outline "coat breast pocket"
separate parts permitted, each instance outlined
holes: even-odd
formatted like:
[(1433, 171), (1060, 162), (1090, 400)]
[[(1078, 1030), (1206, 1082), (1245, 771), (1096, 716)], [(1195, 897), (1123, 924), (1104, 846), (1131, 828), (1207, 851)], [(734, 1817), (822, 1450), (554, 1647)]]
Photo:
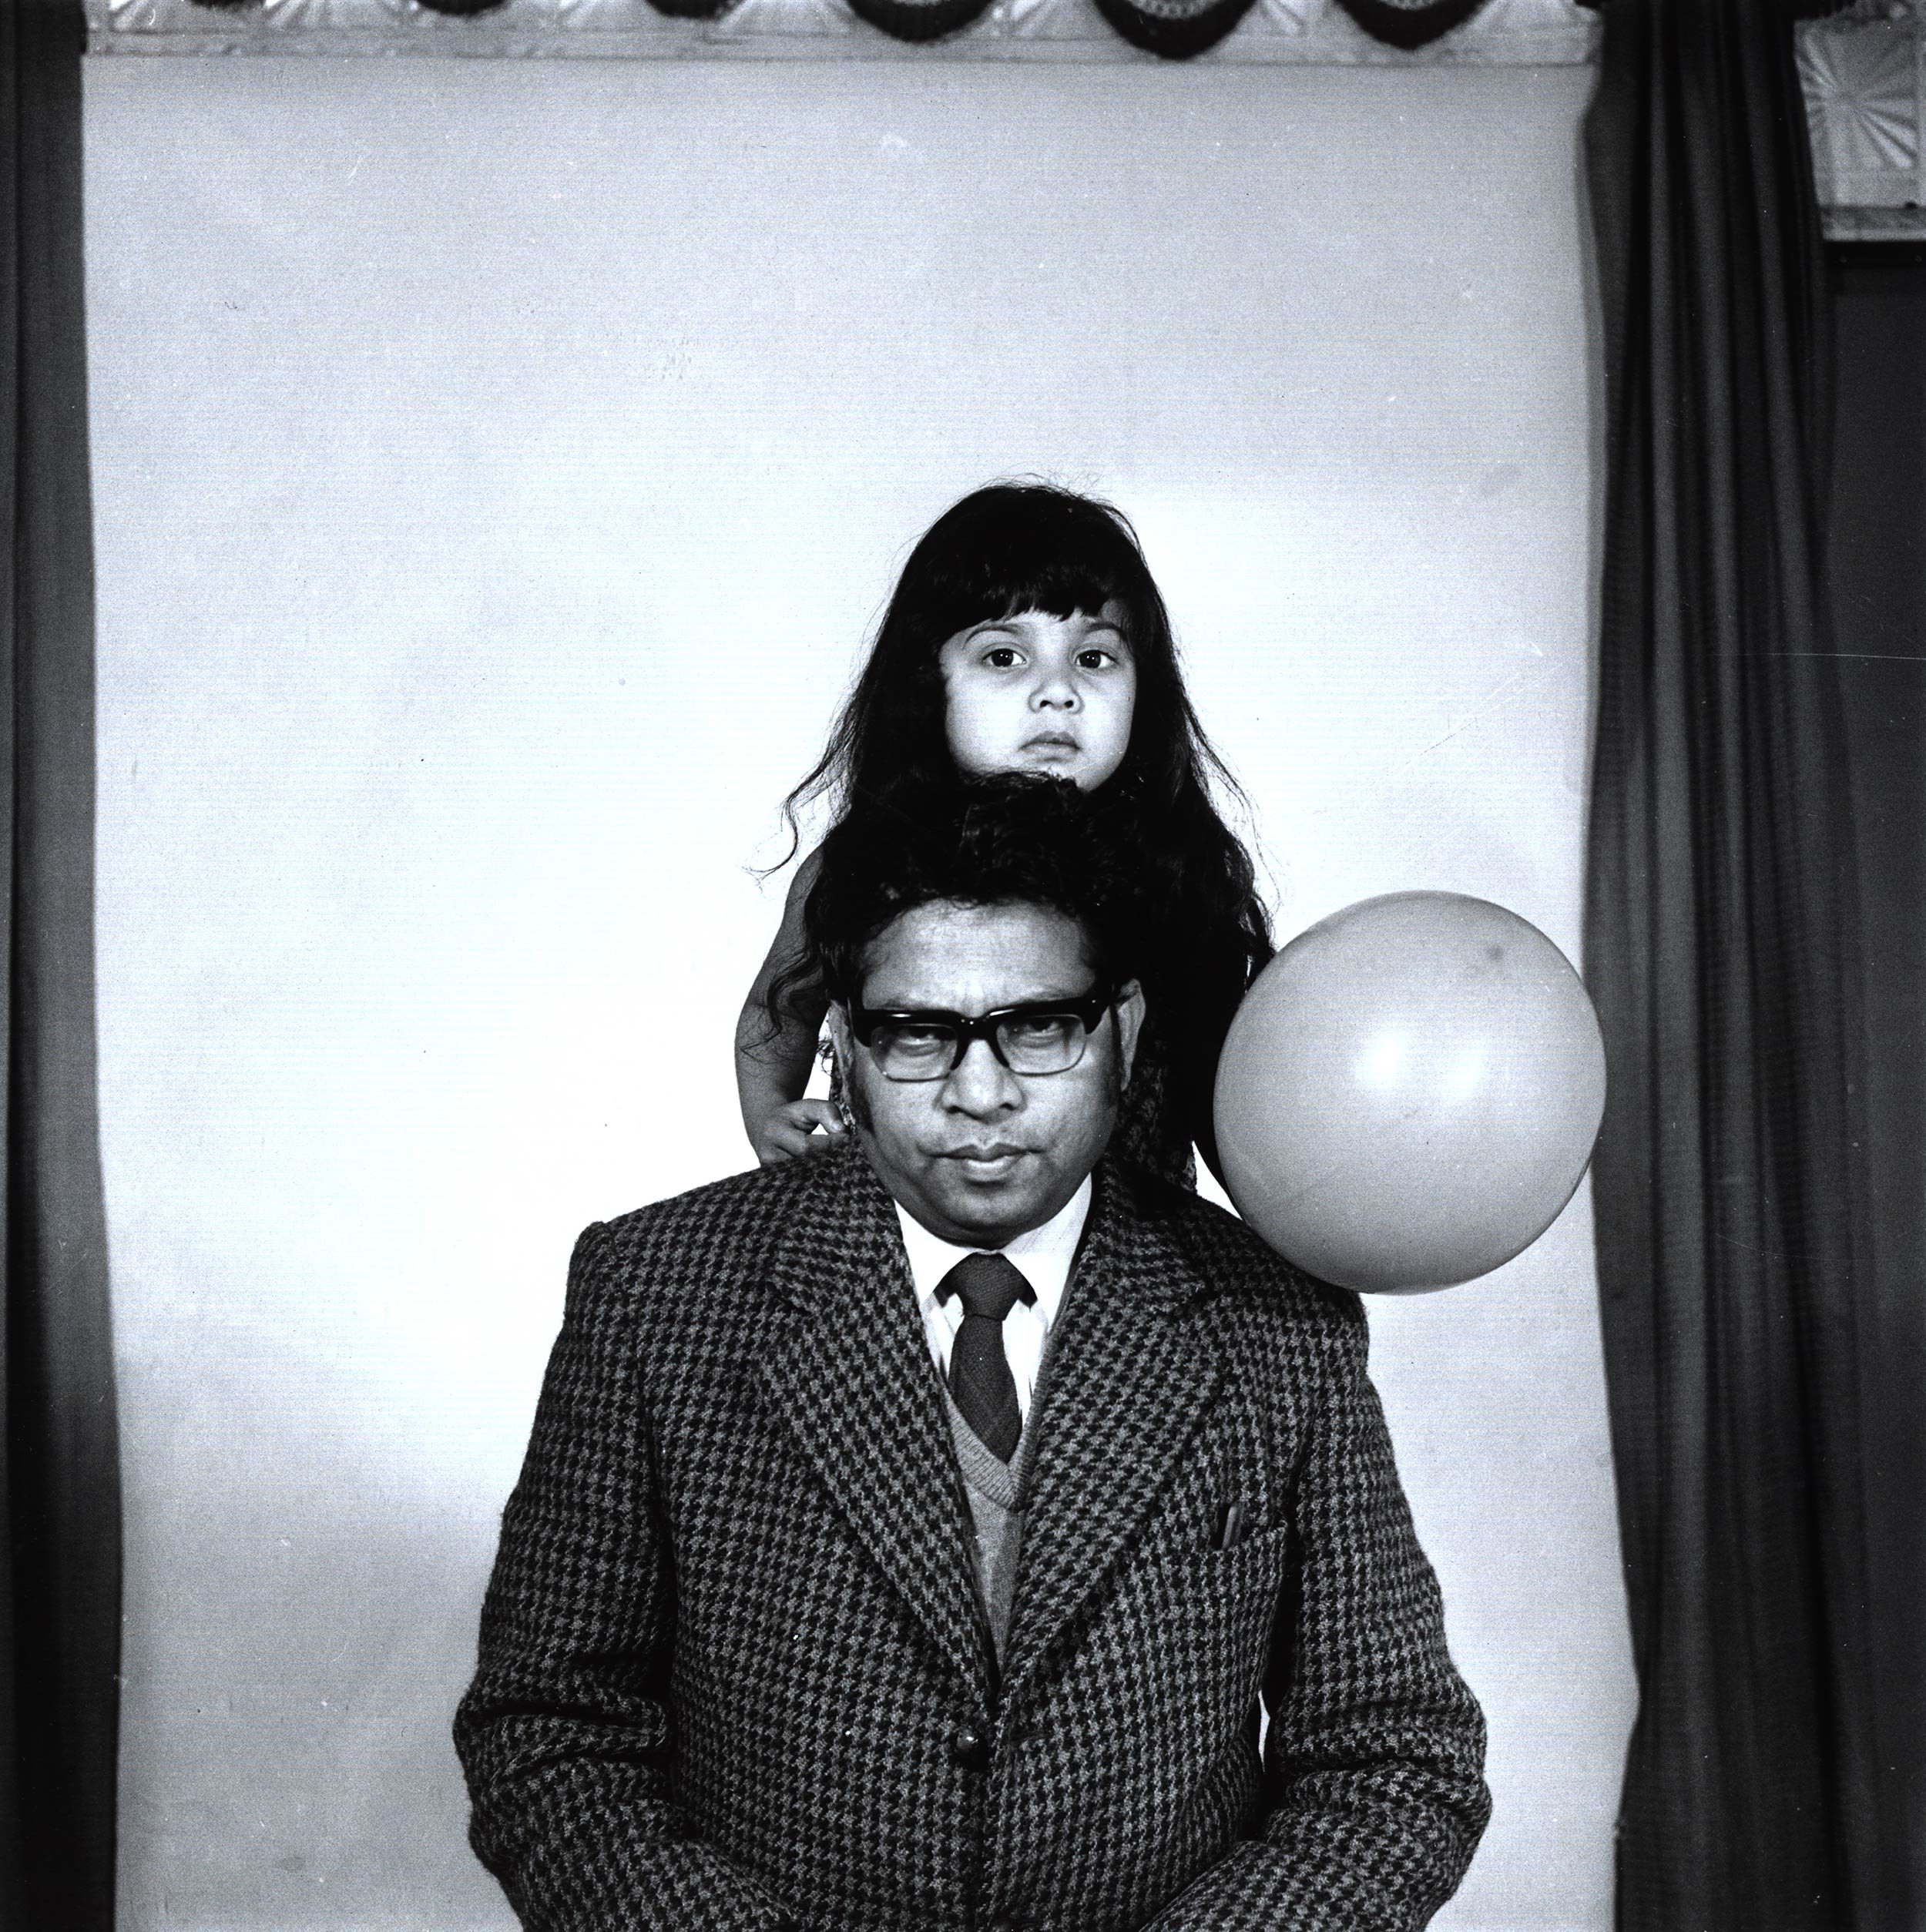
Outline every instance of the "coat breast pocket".
[(1226, 1548), (1163, 1544), (1143, 1563), (1129, 1595), (1146, 1643), (1163, 1655), (1169, 1678), (1220, 1724), (1241, 1724), (1257, 1694), (1270, 1655), (1276, 1613), (1289, 1583), (1294, 1548), (1294, 1534), (1287, 1524), (1260, 1524)]
[(1283, 1590), (1294, 1554), (1294, 1535), (1288, 1524), (1262, 1524), (1240, 1533), (1230, 1545), (1165, 1544), (1154, 1554), (1153, 1566), (1161, 1575), (1160, 1588), (1174, 1603), (1186, 1606), (1185, 1615), (1203, 1613), (1214, 1621), (1227, 1613), (1235, 1615)]

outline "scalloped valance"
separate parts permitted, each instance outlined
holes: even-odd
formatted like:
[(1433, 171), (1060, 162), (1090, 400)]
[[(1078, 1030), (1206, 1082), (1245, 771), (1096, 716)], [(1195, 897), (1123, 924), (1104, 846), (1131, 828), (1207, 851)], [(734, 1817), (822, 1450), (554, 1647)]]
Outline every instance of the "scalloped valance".
[[(1596, 0), (86, 0), (92, 52), (391, 54), (832, 60), (877, 59), (1099, 62), (1140, 59), (1139, 49), (1164, 57), (1282, 65), (1554, 65), (1589, 63), (1595, 54)], [(1799, 63), (1811, 129), (1817, 183), (1828, 235), (1835, 239), (1926, 238), (1926, 0), (1859, 0), (1798, 28)], [(1775, 0), (1794, 14), (1824, 13), (1830, 0)]]
[(1136, 49), (1169, 59), (1212, 58), (1287, 64), (1368, 64), (1407, 61), (1488, 65), (1578, 64), (1591, 59), (1596, 20), (1577, 0), (88, 0), (92, 51), (387, 52), (769, 59), (938, 58), (1087, 61), (1131, 58)]
[[(1309, 29), (1317, 16), (1337, 10), (1363, 34), (1387, 47), (1409, 52), (1428, 47), (1483, 12), (1572, 15), (1573, 0), (1554, 0), (1545, 5), (1515, 0), (1280, 0), (1270, 10), (1287, 25)], [(1094, 8), (1112, 31), (1132, 45), (1164, 58), (1188, 59), (1214, 47), (1239, 25), (1259, 0), (1093, 0)], [(844, 0), (851, 15), (898, 41), (920, 46), (964, 35), (1000, 8), (998, 0)], [(377, 13), (401, 18), (411, 11), (458, 19), (515, 12), (514, 0), (383, 0), (347, 9), (323, 0), (278, 0), (280, 10), (309, 21), (317, 14), (357, 13), (374, 25)], [(633, 18), (646, 8), (668, 19), (708, 22), (742, 12), (745, 0), (631, 0), (623, 11)], [(277, 0), (185, 0), (200, 12), (233, 15), (275, 11)], [(113, 0), (105, 0), (105, 9), (114, 24), (128, 10)], [(572, 16), (583, 9), (564, 0), (554, 12)]]

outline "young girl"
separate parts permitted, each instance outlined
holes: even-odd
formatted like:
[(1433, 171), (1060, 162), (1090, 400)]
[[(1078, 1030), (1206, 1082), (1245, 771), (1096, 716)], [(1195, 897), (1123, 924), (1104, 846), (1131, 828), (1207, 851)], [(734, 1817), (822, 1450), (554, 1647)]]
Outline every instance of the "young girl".
[[(1129, 522), (1109, 505), (1042, 484), (1009, 484), (974, 491), (938, 519), (908, 557), (870, 656), (816, 766), (783, 802), (793, 840), (800, 807), (825, 793), (838, 808), (957, 768), (976, 774), (1027, 771), (1070, 779), (1116, 813), (1118, 831), (1143, 857), (1155, 949), (1143, 979), (1148, 1014), (1116, 1132), (1117, 1151), (1170, 1179), (1194, 1186), (1193, 1142), (1216, 1171), (1210, 1105), (1219, 1053), (1238, 1001), (1273, 949), (1249, 854), (1211, 803), (1210, 783), (1242, 796), (1200, 727), (1182, 684), (1169, 618)], [(797, 869), (777, 937), (745, 1002), (736, 1038), (739, 1093), (749, 1139), (764, 1165), (817, 1151), (845, 1129), (834, 1102), (804, 1099), (826, 1003), (802, 961), (802, 907), (817, 874), (814, 854)]]

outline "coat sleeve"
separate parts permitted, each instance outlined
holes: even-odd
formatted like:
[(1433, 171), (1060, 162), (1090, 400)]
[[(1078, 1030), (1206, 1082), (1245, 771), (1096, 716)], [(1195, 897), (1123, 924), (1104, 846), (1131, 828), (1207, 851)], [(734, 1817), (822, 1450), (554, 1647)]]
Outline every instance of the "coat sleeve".
[(1297, 1554), (1273, 1636), (1264, 1764), (1268, 1808), (1259, 1830), (1179, 1897), (1155, 1922), (1155, 1932), (1399, 1932), (1423, 1927), (1458, 1887), (1489, 1816), (1490, 1798), (1481, 1776), (1486, 1735), (1481, 1711), (1446, 1651), (1440, 1590), (1415, 1535), (1377, 1397), (1364, 1372), (1362, 1326), (1334, 1383), (1300, 1474), (1294, 1509)]
[(670, 1739), (667, 1691), (673, 1622), (672, 1560), (654, 1484), (631, 1296), (624, 1293), (608, 1253), (608, 1230), (597, 1226), (581, 1237), (571, 1266), (566, 1313), (549, 1363), (521, 1478), (505, 1512), (498, 1555), (482, 1613), (478, 1672), (458, 1711), (454, 1733), (472, 1800), (470, 1840), (530, 1932), (617, 1932), (644, 1927), (691, 1932), (775, 1932), (789, 1921), (765, 1893), (691, 1833), (673, 1801), (666, 1773)]

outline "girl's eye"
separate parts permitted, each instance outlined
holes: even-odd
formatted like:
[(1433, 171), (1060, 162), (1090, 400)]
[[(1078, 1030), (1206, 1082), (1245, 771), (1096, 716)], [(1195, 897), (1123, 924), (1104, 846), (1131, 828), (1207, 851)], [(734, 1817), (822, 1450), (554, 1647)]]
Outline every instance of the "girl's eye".
[(1078, 662), (1082, 668), (1092, 670), (1102, 669), (1121, 662), (1116, 653), (1102, 647), (1089, 646), (1078, 653)]
[(1005, 645), (991, 646), (983, 655), (983, 662), (994, 668), (1003, 669), (1013, 667), (1020, 662), (1019, 654), (1015, 647)]

